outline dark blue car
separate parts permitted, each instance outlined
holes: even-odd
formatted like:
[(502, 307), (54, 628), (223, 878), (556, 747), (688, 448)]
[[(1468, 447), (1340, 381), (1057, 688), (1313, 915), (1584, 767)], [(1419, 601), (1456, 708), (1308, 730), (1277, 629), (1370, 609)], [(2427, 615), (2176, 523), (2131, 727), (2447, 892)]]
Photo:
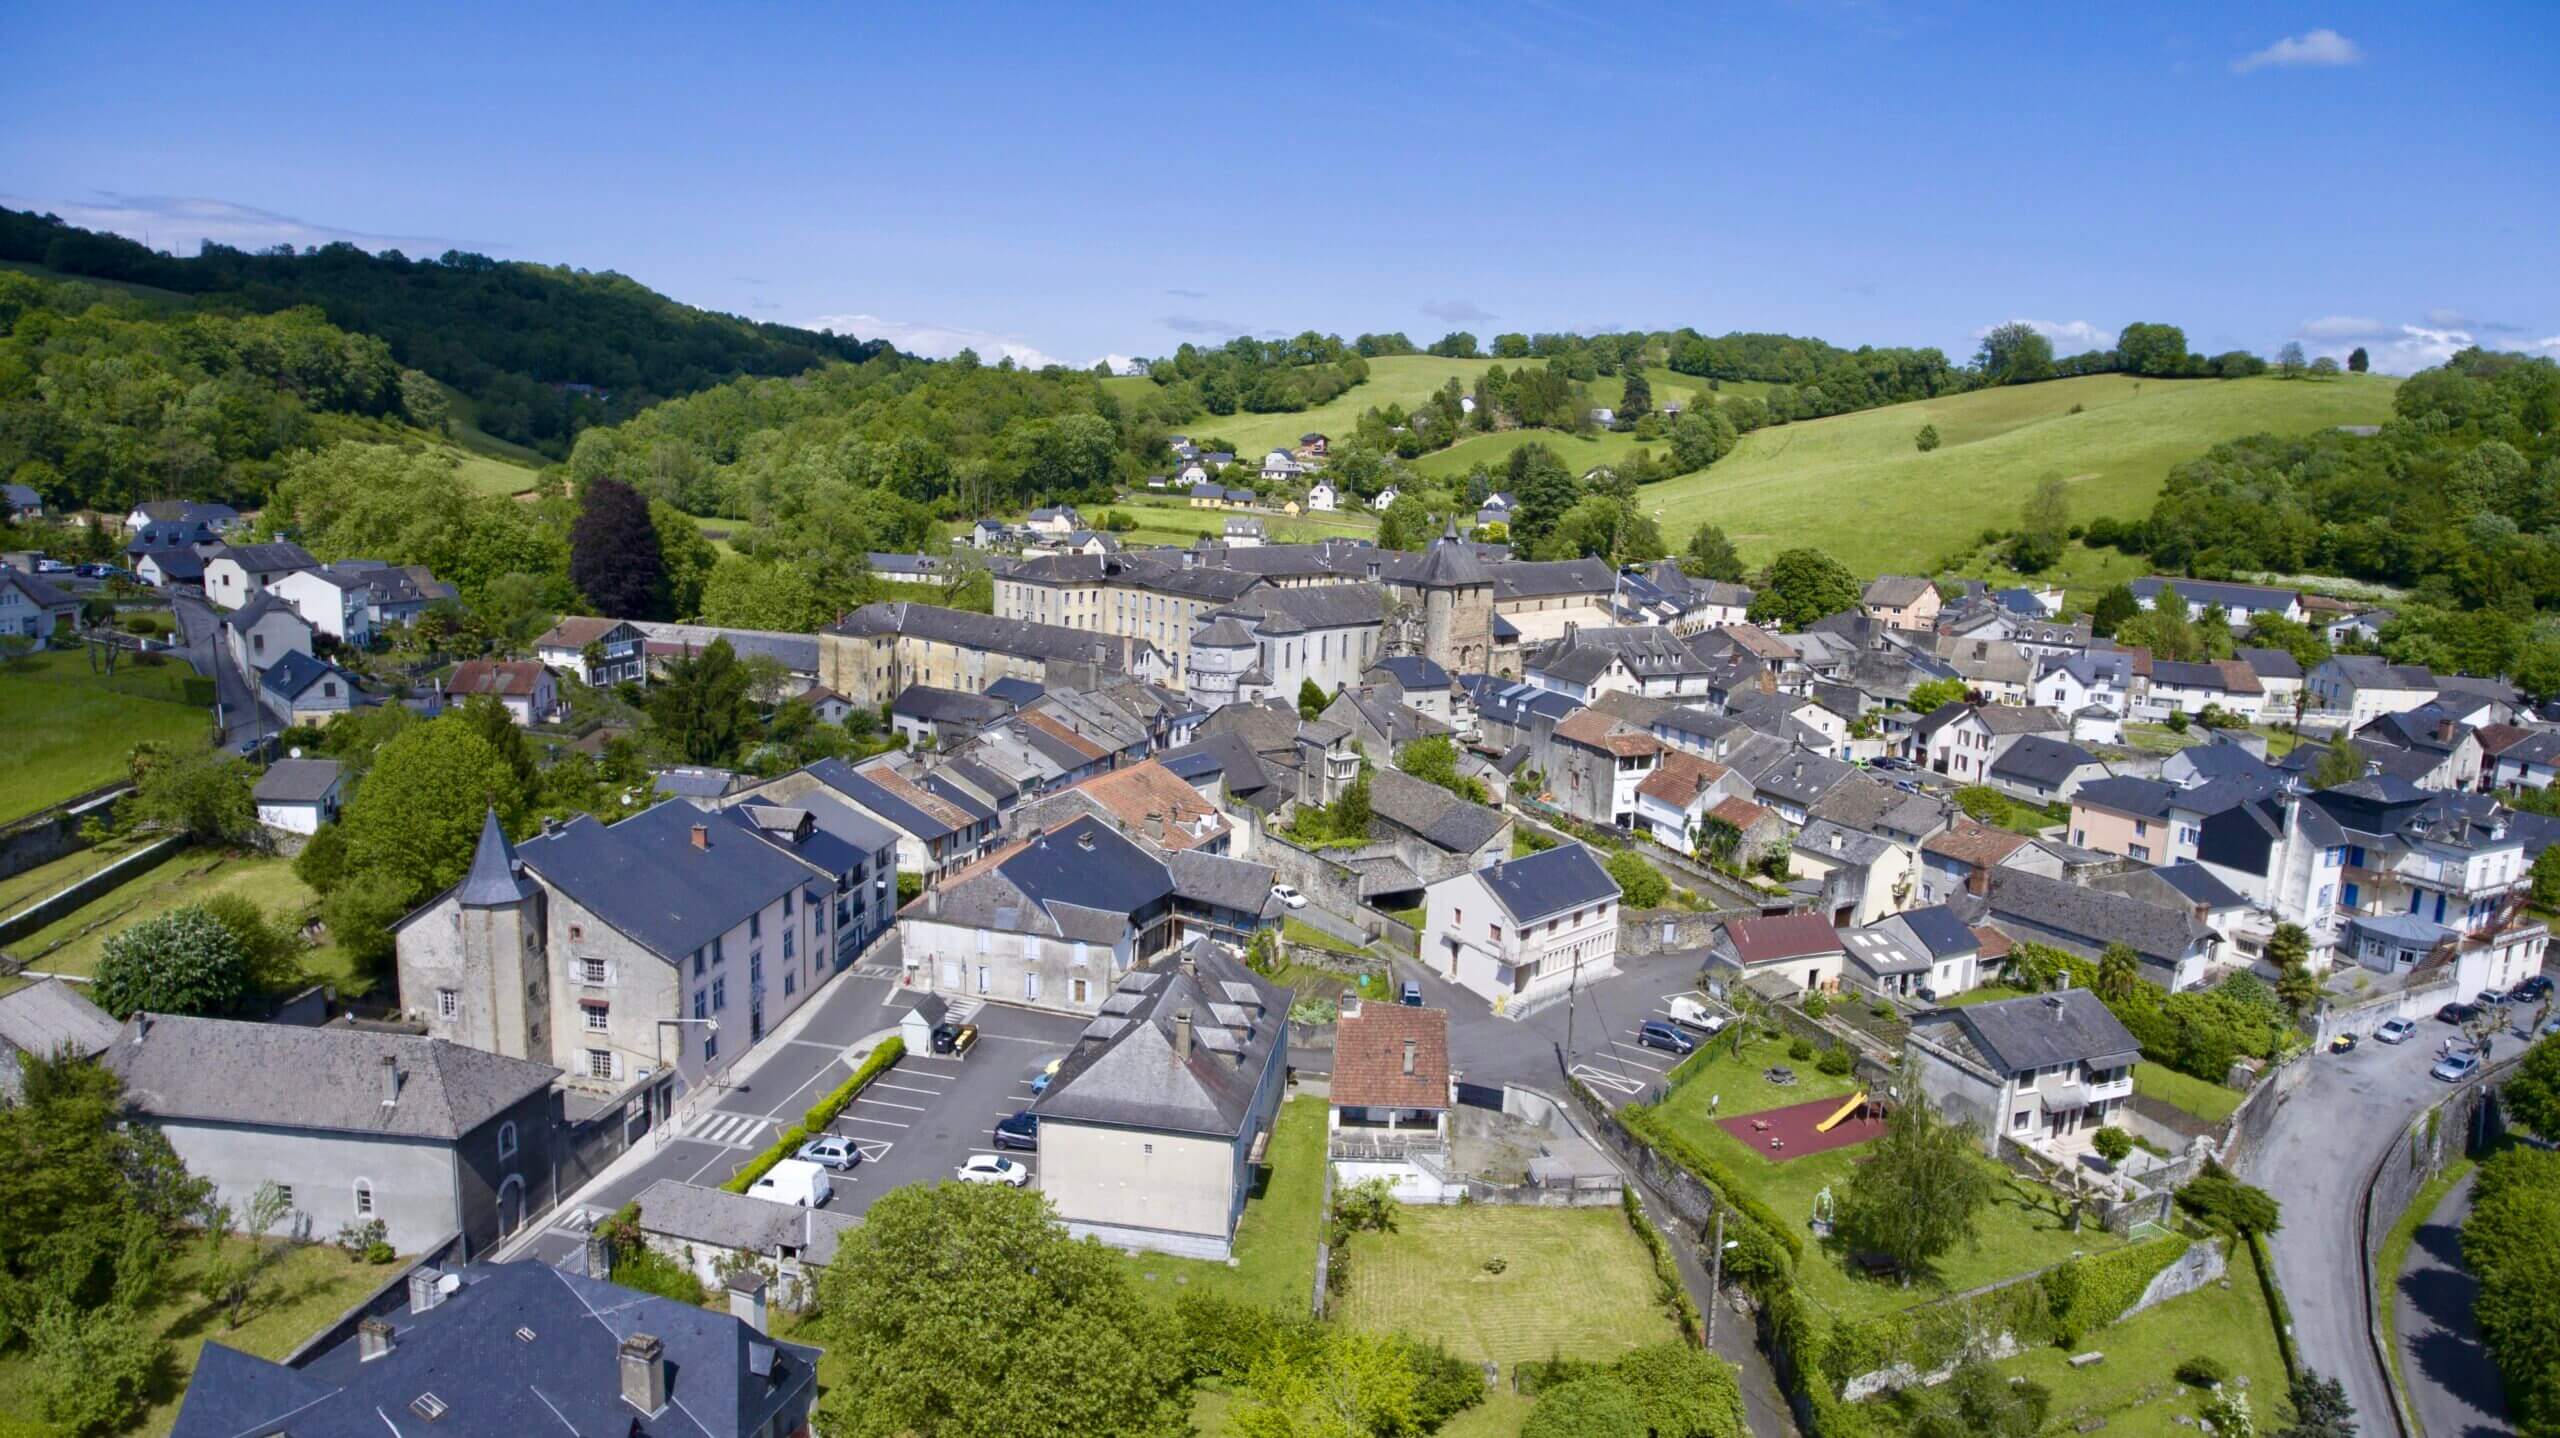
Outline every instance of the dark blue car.
[(1638, 1038), (1639, 1045), (1661, 1049), (1684, 1056), (1694, 1052), (1697, 1046), (1695, 1039), (1676, 1025), (1666, 1020), (1647, 1020), (1640, 1027)]
[(1015, 1113), (998, 1124), (993, 1131), (993, 1143), (996, 1148), (1037, 1151), (1038, 1116), (1028, 1109)]

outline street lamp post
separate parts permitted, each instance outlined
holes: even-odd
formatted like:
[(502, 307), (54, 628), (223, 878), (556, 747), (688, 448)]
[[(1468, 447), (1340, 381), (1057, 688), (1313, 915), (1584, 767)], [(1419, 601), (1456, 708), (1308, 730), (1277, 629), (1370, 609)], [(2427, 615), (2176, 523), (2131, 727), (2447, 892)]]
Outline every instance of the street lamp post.
[[(720, 1025), (717, 1019), (660, 1018), (656, 1020), (653, 1030), (653, 1057), (662, 1070), (666, 1065), (663, 1053), (663, 1028), (671, 1026), (703, 1025), (709, 1034), (716, 1036)], [(670, 1096), (664, 1117), (671, 1121), (673, 1101)], [(666, 1127), (663, 1123), (660, 1128), (660, 1143), (667, 1141)]]

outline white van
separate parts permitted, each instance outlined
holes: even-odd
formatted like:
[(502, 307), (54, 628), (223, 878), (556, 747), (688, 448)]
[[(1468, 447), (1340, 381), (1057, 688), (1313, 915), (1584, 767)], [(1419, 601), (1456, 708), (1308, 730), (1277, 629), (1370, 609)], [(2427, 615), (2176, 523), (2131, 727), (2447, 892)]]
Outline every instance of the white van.
[(1713, 1036), (1730, 1022), (1725, 1015), (1711, 1012), (1699, 999), (1686, 995), (1669, 998), (1668, 1005), (1671, 1019), (1679, 1025)]
[(816, 1163), (799, 1159), (785, 1159), (777, 1162), (747, 1190), (750, 1196), (781, 1204), (815, 1209), (822, 1206), (832, 1197), (832, 1184), (827, 1171)]

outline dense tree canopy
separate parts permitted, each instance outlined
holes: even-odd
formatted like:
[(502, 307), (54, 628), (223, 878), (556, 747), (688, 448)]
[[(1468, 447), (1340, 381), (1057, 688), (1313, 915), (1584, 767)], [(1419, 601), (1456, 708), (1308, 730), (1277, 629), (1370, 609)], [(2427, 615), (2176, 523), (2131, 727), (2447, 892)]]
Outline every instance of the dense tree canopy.
[(2484, 1342), (2503, 1376), (2510, 1413), (2519, 1432), (2531, 1435), (2560, 1434), (2560, 1368), (2551, 1358), (2560, 1351), (2560, 1249), (2550, 1239), (2560, 1228), (2560, 1153), (2520, 1146), (2497, 1155), (2480, 1168), (2473, 1210), (2462, 1231), (2463, 1258), (2481, 1286), (2472, 1311)]
[(1777, 621), (1789, 628), (1799, 628), (1823, 617), (1859, 606), (1862, 589), (1847, 568), (1818, 549), (1796, 548), (1779, 553), (1761, 575), (1748, 616), (1755, 622)]

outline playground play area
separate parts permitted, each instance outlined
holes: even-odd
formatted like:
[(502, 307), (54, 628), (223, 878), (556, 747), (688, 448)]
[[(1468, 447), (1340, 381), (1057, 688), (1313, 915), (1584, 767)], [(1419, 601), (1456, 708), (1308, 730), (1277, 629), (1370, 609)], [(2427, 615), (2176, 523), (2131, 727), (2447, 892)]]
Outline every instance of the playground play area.
[(1718, 1127), (1759, 1156), (1776, 1163), (1864, 1143), (1880, 1135), (1885, 1129), (1885, 1102), (1862, 1091), (1845, 1099), (1835, 1096), (1717, 1120)]

